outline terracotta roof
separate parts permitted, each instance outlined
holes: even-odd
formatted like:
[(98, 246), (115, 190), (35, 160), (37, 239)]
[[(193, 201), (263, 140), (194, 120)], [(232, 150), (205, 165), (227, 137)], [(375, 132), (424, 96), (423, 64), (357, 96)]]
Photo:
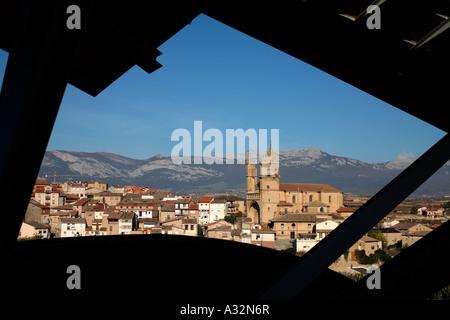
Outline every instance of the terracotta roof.
[(135, 217), (135, 213), (134, 212), (130, 212), (129, 211), (121, 213), (120, 217), (118, 218), (121, 219), (131, 219)]
[(64, 204), (66, 205), (56, 206), (51, 209), (60, 210), (73, 210), (73, 206), (70, 204)]
[(265, 227), (262, 227), (258, 229), (251, 229), (251, 232), (254, 233), (277, 233), (273, 230)]
[(122, 196), (122, 193), (115, 193), (108, 191), (105, 191), (98, 193), (95, 195), (102, 196)]
[(302, 192), (306, 191), (319, 192), (337, 192), (341, 193), (343, 192), (339, 190), (326, 184), (321, 184), (299, 183), (280, 183), (279, 186), (279, 190), (282, 191), (297, 191), (297, 190)]
[(90, 201), (90, 198), (83, 198), (78, 200), (74, 203), (72, 204), (74, 205), (83, 205)]
[(120, 218), (121, 214), (120, 212), (112, 211), (114, 212), (110, 212), (107, 218), (109, 220), (116, 220)]
[(175, 200), (175, 203), (188, 203), (192, 200), (188, 198), (183, 198)]
[(25, 223), (35, 228), (36, 229), (49, 229), (51, 228), (47, 225), (43, 224), (33, 221), (26, 221), (23, 223)]
[(199, 208), (198, 204), (191, 204), (188, 208), (188, 210), (198, 210)]
[(94, 209), (94, 211), (104, 211), (105, 209), (105, 205), (103, 204), (97, 204)]
[(384, 233), (399, 233), (401, 232), (394, 228), (383, 228), (379, 230), (381, 231), (379, 232)]
[(35, 185), (49, 185), (51, 184), (44, 179), (38, 179), (40, 178), (36, 179)]
[(410, 228), (416, 225), (418, 223), (401, 222), (399, 223), (394, 225), (393, 227), (398, 230), (405, 230)]
[(175, 211), (175, 207), (174, 203), (164, 203), (162, 207), (161, 206), (161, 211)]
[(197, 224), (197, 219), (195, 218), (189, 218), (185, 217), (187, 218), (183, 218), (182, 223), (185, 224)]
[(218, 225), (217, 227), (213, 228), (209, 228), (207, 231), (207, 232), (212, 231), (229, 231), (233, 230), (232, 226), (226, 225)]
[(85, 219), (83, 218), (62, 218), (60, 219), (61, 223), (85, 223)]
[(280, 201), (278, 204), (278, 206), (293, 206), (293, 204), (286, 201)]
[(213, 203), (226, 203), (226, 201), (224, 200), (220, 200), (214, 199), (210, 202)]
[(359, 240), (366, 242), (376, 242), (381, 241), (376, 239), (365, 235), (366, 236), (364, 236)]
[(212, 196), (203, 196), (198, 200), (199, 204), (200, 202), (204, 203), (208, 203), (212, 201), (214, 197)]
[(432, 231), (411, 231), (413, 232), (409, 232), (405, 234), (405, 236), (409, 236), (422, 237), (426, 236), (427, 234), (431, 232)]
[(341, 206), (340, 208), (335, 211), (339, 213), (342, 212), (355, 212), (355, 210), (351, 209)]
[(49, 206), (46, 206), (33, 199), (30, 199), (29, 203), (30, 202), (32, 204), (37, 206), (42, 209), (49, 209)]

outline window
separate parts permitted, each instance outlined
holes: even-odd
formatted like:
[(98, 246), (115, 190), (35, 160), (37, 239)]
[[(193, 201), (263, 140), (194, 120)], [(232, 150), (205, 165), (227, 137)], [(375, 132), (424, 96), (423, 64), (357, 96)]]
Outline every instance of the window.
[(295, 223), (292, 223), (291, 227), (294, 228), (295, 228)]
[(267, 175), (270, 175), (270, 168), (268, 168), (267, 171)]
[(287, 208), (285, 208), (285, 214), (287, 214)]
[(281, 224), (281, 229), (284, 229), (284, 224)]
[(311, 227), (311, 224), (308, 224), (308, 229), (312, 228)]
[(191, 225), (190, 228), (190, 230), (194, 230), (194, 225)]
[(256, 235), (256, 240), (260, 240), (261, 236), (260, 235)]
[(292, 198), (292, 203), (295, 204), (296, 202), (296, 198), (295, 194)]
[(332, 201), (332, 197), (330, 195), (329, 197), (329, 203), (333, 202)]
[(309, 202), (312, 202), (313, 201), (313, 197), (311, 194), (309, 197)]
[(270, 188), (268, 184), (267, 187), (268, 190)]
[(186, 225), (185, 226), (185, 230), (188, 230), (188, 227), (190, 226)]

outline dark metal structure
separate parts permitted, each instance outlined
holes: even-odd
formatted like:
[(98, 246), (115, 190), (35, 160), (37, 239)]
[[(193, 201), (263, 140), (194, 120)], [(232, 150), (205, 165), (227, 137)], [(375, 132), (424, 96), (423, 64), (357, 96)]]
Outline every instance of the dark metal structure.
[[(8, 274), (9, 284), (4, 290), (13, 290), (20, 284), (41, 283), (42, 277), (59, 289), (66, 275), (64, 267), (68, 264), (82, 264), (86, 270), (106, 270), (115, 264), (129, 271), (149, 266), (170, 273), (185, 267), (194, 272), (204, 265), (203, 252), (217, 252), (209, 262), (220, 272), (246, 270), (240, 277), (243, 284), (254, 285), (253, 278), (258, 277), (260, 283), (238, 298), (257, 298), (265, 300), (312, 298), (357, 299), (425, 298), (450, 283), (446, 267), (447, 259), (441, 253), (449, 250), (450, 224), (446, 223), (381, 267), (384, 287), (380, 290), (368, 290), (364, 279), (355, 283), (327, 269), (330, 264), (450, 159), (450, 139), (447, 135), (396, 178), (302, 258), (289, 257), (285, 254), (260, 248), (233, 243), (224, 244), (210, 239), (189, 239), (149, 237), (116, 237), (55, 240), (29, 243), (15, 242), (67, 83), (95, 96), (136, 64), (149, 73), (161, 67), (155, 59), (159, 54), (158, 47), (198, 15), (203, 13), (316, 67), (446, 132), (450, 123), (445, 115), (450, 89), (450, 33), (449, 29), (450, 2), (442, 0), (411, 1), (318, 0), (265, 2), (245, 7), (241, 2), (225, 1), (204, 2), (198, 1), (180, 3), (127, 1), (14, 1), (0, 0), (0, 47), (10, 53), (0, 96), (0, 127), (2, 131), (0, 150), (0, 194), (8, 195), (9, 202), (15, 204), (13, 214), (3, 215), (0, 237), (1, 253), (7, 262), (2, 265), (4, 274)], [(374, 3), (381, 9), (381, 29), (369, 29), (366, 24), (368, 14), (365, 8)], [(67, 29), (67, 6), (74, 4), (81, 8), (81, 29)], [(103, 286), (86, 285), (91, 289), (75, 293), (57, 289), (55, 295), (111, 293), (111, 285), (104, 281)], [(160, 259), (134, 259), (131, 253), (158, 251)], [(136, 281), (120, 282), (114, 288), (119, 291), (137, 287)], [(225, 286), (215, 291), (219, 297), (227, 297), (235, 291)], [(190, 249), (196, 260), (180, 253)], [(172, 283), (168, 276), (161, 285)], [(198, 296), (207, 296), (209, 292), (201, 291)]]

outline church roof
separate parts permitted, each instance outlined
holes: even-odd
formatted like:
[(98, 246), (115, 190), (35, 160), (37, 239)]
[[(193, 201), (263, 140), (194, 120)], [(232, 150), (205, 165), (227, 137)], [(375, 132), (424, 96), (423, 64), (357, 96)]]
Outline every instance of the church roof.
[(342, 191), (339, 190), (326, 184), (321, 184), (301, 183), (280, 183), (279, 186), (279, 190), (282, 191), (298, 191), (305, 192), (303, 191), (322, 192), (337, 192), (341, 193)]
[(269, 221), (276, 222), (316, 222), (316, 215), (312, 214), (308, 214), (301, 213), (297, 214), (285, 214), (275, 218), (274, 218)]
[(312, 207), (329, 207), (329, 205), (317, 200), (311, 202), (309, 202), (303, 206)]

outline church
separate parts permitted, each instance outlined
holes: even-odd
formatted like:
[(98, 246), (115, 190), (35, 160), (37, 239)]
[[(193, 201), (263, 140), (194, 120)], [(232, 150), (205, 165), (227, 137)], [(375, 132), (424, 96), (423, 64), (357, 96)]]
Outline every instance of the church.
[(322, 213), (326, 214), (335, 213), (343, 204), (343, 192), (326, 184), (296, 183), (280, 183), (279, 164), (279, 157), (270, 147), (266, 157), (259, 164), (260, 169), (259, 178), (255, 162), (251, 163), (247, 157), (246, 163), (246, 207), (247, 217), (252, 218), (253, 223), (257, 223), (268, 226), (269, 221), (282, 215), (292, 213)]

